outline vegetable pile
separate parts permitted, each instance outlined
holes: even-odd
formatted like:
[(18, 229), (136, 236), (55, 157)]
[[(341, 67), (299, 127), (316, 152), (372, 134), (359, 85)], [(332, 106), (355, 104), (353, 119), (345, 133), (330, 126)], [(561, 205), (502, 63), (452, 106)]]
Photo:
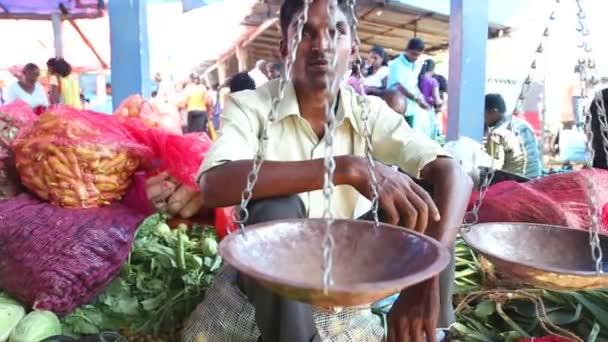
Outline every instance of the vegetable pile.
[(144, 333), (153, 334), (160, 340), (175, 340), (167, 336), (180, 328), (187, 317), (203, 299), (206, 290), (210, 287), (215, 273), (223, 262), (217, 254), (217, 237), (213, 229), (206, 229), (196, 225), (189, 227), (181, 225), (173, 231), (166, 223), (166, 217), (160, 214), (155, 214), (144, 221), (138, 229), (129, 261), (124, 265), (121, 273), (107, 289), (89, 304), (78, 309), (63, 319), (64, 331), (79, 335), (95, 334), (110, 330), (126, 332), (127, 335)]
[(463, 242), (459, 240), (456, 250), (457, 271), (456, 275), (457, 297), (457, 323), (452, 328), (452, 341), (474, 342), (511, 341), (527, 341), (532, 337), (550, 336), (534, 341), (586, 341), (591, 342), (608, 340), (608, 290), (580, 292), (556, 292), (533, 288), (524, 288), (508, 283), (494, 275), (492, 270), (484, 260), (478, 258)]
[(65, 107), (58, 107), (40, 116), (33, 126), (17, 139), (14, 144), (16, 163), (23, 185), (41, 198), (57, 206), (86, 208), (107, 205), (121, 198), (130, 184), (131, 177), (140, 164), (140, 159), (147, 150), (144, 146), (140, 146), (133, 141), (114, 118), (91, 112), (78, 111)]

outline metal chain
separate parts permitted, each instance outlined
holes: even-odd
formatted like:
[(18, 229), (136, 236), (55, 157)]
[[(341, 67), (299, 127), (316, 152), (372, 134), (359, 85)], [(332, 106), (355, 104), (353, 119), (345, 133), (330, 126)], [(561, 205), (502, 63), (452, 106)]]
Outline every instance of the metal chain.
[[(509, 119), (508, 127), (513, 133), (513, 123), (512, 125), (513, 116), (521, 112), (525, 100), (528, 94), (536, 72), (539, 59), (544, 51), (544, 47), (550, 35), (550, 29), (556, 18), (557, 9), (562, 0), (555, 0), (554, 7), (551, 13), (547, 24), (544, 30), (539, 44), (536, 49), (527, 75), (523, 83), (512, 113)], [(491, 164), (486, 175), (482, 175), (481, 180), (480, 190), (471, 210), (466, 214), (464, 219), (463, 228), (467, 229), (478, 222), (479, 216), (479, 211), (495, 174), (494, 157), (494, 151), (490, 151), (491, 159)], [(491, 131), (488, 135), (491, 148), (493, 147), (492, 138), (493, 133)], [(527, 152), (523, 147), (523, 143), (519, 139), (522, 151)], [(528, 159), (525, 155), (523, 159)], [(527, 167), (526, 163), (524, 169)]]
[[(359, 96), (358, 99), (359, 104), (362, 109), (361, 118), (363, 126), (363, 137), (365, 141), (365, 154), (367, 161), (370, 180), (370, 187), (372, 195), (371, 202), (372, 206), (371, 210), (373, 215), (374, 225), (377, 229), (379, 225), (379, 217), (378, 213), (379, 205), (379, 199), (378, 184), (375, 172), (375, 162), (373, 158), (373, 148), (371, 140), (371, 134), (369, 126), (369, 115), (370, 117), (369, 101), (366, 96)], [(357, 49), (356, 53), (357, 69), (360, 82), (358, 83), (363, 94), (363, 74), (361, 70), (363, 63), (359, 48), (361, 44), (361, 42), (357, 32), (358, 23), (359, 23), (356, 12), (356, 0), (350, 0), (349, 2), (352, 20), (351, 32), (354, 36), (355, 45)]]
[[(332, 274), (333, 256), (333, 252), (335, 245), (335, 240), (332, 233), (332, 229), (334, 216), (331, 199), (334, 192), (334, 182), (333, 184), (334, 172), (336, 167), (333, 147), (337, 122), (335, 109), (337, 104), (338, 94), (333, 92), (339, 81), (338, 75), (334, 75), (333, 79), (328, 73), (326, 84), (329, 95), (326, 104), (326, 116), (324, 142), (325, 140), (325, 153), (324, 160), (325, 174), (323, 187), (324, 203), (324, 208), (323, 217), (326, 221), (325, 232), (322, 245), (323, 263), (323, 289), (326, 295), (329, 287), (333, 284)], [(325, 38), (329, 44), (327, 49), (331, 57), (330, 66), (330, 70), (336, 70), (337, 56), (337, 51), (336, 51), (338, 35), (335, 25), (335, 8), (332, 1), (328, 1), (328, 7), (327, 9), (329, 21), (328, 27), (324, 34)]]
[(297, 49), (302, 39), (302, 30), (308, 18), (308, 9), (314, 0), (305, 0), (302, 12), (298, 18), (296, 35), (290, 45), (291, 53), (285, 64), (279, 83), (278, 97), (273, 98), (272, 109), (268, 116), (264, 125), (262, 133), (259, 139), (259, 146), (253, 161), (252, 169), (247, 177), (247, 184), (242, 194), (239, 209), (233, 212), (233, 218), (241, 233), (245, 232), (245, 224), (248, 220), (249, 214), (247, 206), (253, 195), (253, 191), (258, 178), (259, 173), (265, 157), (267, 144), (269, 139), (268, 133), (268, 129), (275, 121), (277, 117), (280, 102), (283, 98), (286, 87), (291, 78), (293, 65), (295, 61)]
[[(591, 102), (588, 102), (590, 97), (590, 92), (594, 90), (596, 81), (594, 73), (596, 72), (595, 63), (591, 56), (592, 50), (589, 40), (589, 31), (586, 21), (586, 15), (581, 4), (581, 0), (576, 0), (577, 10), (577, 31), (580, 36), (580, 40), (577, 45), (581, 51), (581, 55), (578, 60), (578, 71), (580, 78), (581, 97), (583, 101), (584, 129), (587, 137), (586, 148), (586, 162), (588, 168), (592, 168), (594, 159), (595, 152), (593, 144), (594, 136), (592, 128), (592, 116), (590, 110)], [(598, 195), (595, 186), (591, 180), (587, 178), (587, 185), (589, 193), (589, 207), (591, 222), (589, 229), (589, 243), (593, 260), (594, 260), (596, 272), (598, 275), (603, 273), (603, 267), (602, 263), (603, 255), (600, 243), (599, 234), (600, 230), (599, 217), (599, 212), (597, 200)], [(598, 111), (598, 121), (605, 120), (605, 108)], [(603, 115), (602, 120), (599, 120), (599, 115)], [(601, 90), (598, 98), (602, 98)], [(606, 141), (604, 141), (604, 148), (606, 148)], [(603, 101), (597, 105), (603, 105)], [(601, 135), (605, 138), (605, 134)]]

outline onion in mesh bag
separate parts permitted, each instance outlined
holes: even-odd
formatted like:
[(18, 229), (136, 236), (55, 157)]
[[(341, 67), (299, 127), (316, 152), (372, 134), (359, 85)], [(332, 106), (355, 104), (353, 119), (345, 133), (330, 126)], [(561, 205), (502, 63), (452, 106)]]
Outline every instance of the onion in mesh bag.
[(107, 205), (122, 198), (131, 181), (131, 177), (149, 153), (148, 149), (136, 142), (122, 127), (115, 117), (63, 107), (57, 107), (42, 115), (31, 128), (19, 136), (14, 143), (16, 163), (23, 185), (40, 197), (55, 205), (65, 207), (95, 207)]
[[(246, 297), (239, 289), (236, 283), (236, 270), (226, 265), (219, 271), (214, 280), (213, 287), (207, 291), (205, 299), (190, 316), (183, 331), (182, 341), (187, 342), (203, 341), (208, 342), (257, 342), (260, 335), (255, 320), (255, 310)], [(323, 341), (340, 342), (379, 342), (384, 340), (384, 330), (379, 317), (372, 314), (370, 310), (345, 310), (339, 313), (320, 311), (313, 311), (313, 317), (319, 333)]]

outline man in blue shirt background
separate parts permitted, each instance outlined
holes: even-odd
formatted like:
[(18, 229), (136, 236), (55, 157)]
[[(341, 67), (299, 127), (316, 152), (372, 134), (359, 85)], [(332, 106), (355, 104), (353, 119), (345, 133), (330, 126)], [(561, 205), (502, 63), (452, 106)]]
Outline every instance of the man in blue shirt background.
[(418, 82), (421, 66), (417, 61), (422, 54), (425, 48), (423, 40), (419, 38), (414, 38), (409, 41), (404, 53), (395, 58), (390, 65), (390, 71), (387, 82), (387, 88), (397, 90), (403, 94), (408, 100), (406, 111), (404, 115), (408, 123), (413, 127), (415, 114), (422, 109), (427, 111), (431, 108), (425, 101), (422, 96), (418, 86)]

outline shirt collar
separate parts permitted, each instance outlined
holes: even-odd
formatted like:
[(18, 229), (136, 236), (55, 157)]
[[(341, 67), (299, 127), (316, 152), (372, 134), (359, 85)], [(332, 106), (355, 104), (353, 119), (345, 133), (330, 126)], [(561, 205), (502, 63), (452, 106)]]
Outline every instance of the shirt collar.
[[(338, 106), (337, 118), (340, 123), (344, 119), (349, 120), (351, 125), (357, 133), (360, 133), (354, 110), (359, 107), (357, 100), (357, 96), (349, 86), (341, 85), (340, 88), (340, 94)], [(277, 122), (282, 120), (290, 116), (301, 116), (294, 87), (292, 82), (288, 82), (285, 89), (283, 99), (280, 101), (277, 116)], [(271, 89), (273, 96), (270, 98), (274, 98), (278, 95), (279, 80), (273, 80)]]

